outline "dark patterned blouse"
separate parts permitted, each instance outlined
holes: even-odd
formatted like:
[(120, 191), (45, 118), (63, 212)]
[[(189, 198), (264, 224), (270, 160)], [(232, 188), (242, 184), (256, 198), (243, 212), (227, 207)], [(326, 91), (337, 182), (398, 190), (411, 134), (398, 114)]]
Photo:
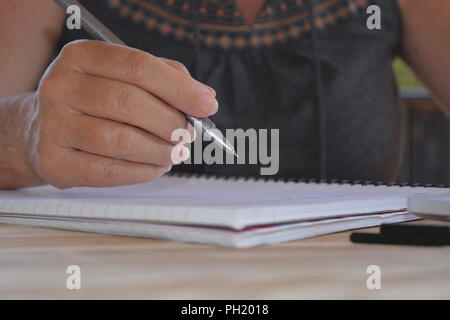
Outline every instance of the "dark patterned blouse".
[[(280, 167), (278, 175), (285, 177), (319, 177), (381, 181), (395, 180), (401, 151), (401, 127), (402, 119), (391, 64), (399, 49), (401, 14), (396, 0), (268, 0), (251, 26), (247, 24), (237, 3), (233, 0), (84, 0), (83, 4), (130, 46), (145, 50), (155, 55), (178, 60), (185, 64), (197, 79), (215, 88), (220, 106), (219, 113), (212, 118), (220, 128), (255, 128), (280, 129)], [(261, 165), (182, 165), (177, 170), (236, 175), (258, 175)], [(371, 3), (381, 7), (381, 30), (369, 30), (365, 24), (369, 15), (366, 10)], [(77, 32), (65, 30), (61, 40), (61, 45), (87, 35)]]

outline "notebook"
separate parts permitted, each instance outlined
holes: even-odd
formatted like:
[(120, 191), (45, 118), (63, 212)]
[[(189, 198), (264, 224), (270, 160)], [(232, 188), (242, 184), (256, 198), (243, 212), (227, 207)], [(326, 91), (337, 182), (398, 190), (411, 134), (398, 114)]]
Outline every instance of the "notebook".
[(234, 178), (226, 179), (214, 176), (181, 175), (169, 175), (145, 184), (111, 188), (75, 188), (63, 190), (48, 186), (10, 191), (0, 191), (0, 223), (4, 223), (111, 234), (155, 238), (233, 247), (248, 247), (282, 242), (346, 230), (412, 220), (419, 218), (406, 211), (408, 196), (422, 194), (439, 194), (448, 193), (448, 189), (419, 187), (345, 184), (339, 183), (321, 183), (298, 181), (269, 181), (256, 179)]
[(450, 221), (450, 192), (442, 195), (420, 195), (410, 196), (408, 199), (408, 210), (422, 217), (446, 221)]

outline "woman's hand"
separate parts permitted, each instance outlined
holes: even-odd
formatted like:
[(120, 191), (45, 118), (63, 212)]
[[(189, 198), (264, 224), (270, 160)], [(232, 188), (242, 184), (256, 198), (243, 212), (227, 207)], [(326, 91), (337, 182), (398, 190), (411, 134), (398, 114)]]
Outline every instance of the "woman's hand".
[(198, 117), (206, 117), (217, 112), (217, 103), (214, 90), (191, 78), (183, 65), (174, 61), (161, 59), (139, 50), (98, 41), (77, 41), (66, 45), (44, 75), (37, 91), (30, 99), (32, 111), (27, 113), (28, 117), (23, 136), (30, 165), (42, 181), (61, 188), (80, 186), (113, 186), (146, 182), (159, 177), (169, 170), (172, 165), (171, 153), (174, 146), (171, 137), (173, 131), (180, 128), (194, 129), (186, 122), (183, 112)]

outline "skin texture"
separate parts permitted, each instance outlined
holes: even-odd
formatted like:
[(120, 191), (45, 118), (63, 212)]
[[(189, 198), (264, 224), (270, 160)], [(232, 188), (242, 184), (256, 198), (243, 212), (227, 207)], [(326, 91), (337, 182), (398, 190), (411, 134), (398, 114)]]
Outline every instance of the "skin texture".
[[(69, 44), (45, 71), (59, 37), (66, 15), (50, 0), (0, 0), (0, 153), (0, 190), (49, 184), (62, 188), (77, 186), (112, 186), (144, 182), (158, 178), (173, 165), (170, 155), (175, 144), (170, 139), (171, 132), (178, 128), (187, 128), (192, 131), (181, 112), (204, 118), (218, 111), (214, 90), (193, 79), (181, 63), (157, 57), (135, 49), (93, 41), (80, 41)], [(444, 110), (450, 113), (450, 90), (446, 77), (450, 72), (450, 41), (448, 37), (450, 30), (450, 0), (399, 0), (403, 15), (403, 33), (402, 38), (403, 56), (441, 103)], [(108, 67), (121, 64), (121, 69)], [(243, 10), (246, 6), (240, 1)], [(103, 62), (99, 64), (99, 55)]]

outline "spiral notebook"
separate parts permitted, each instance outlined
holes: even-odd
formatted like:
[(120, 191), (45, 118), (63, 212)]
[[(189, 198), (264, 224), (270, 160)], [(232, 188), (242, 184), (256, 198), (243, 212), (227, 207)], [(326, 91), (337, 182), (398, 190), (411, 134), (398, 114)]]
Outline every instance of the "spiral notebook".
[(269, 181), (253, 179), (222, 178), (210, 176), (170, 175), (145, 184), (111, 188), (77, 188), (62, 190), (49, 186), (23, 189), (16, 191), (0, 191), (0, 223), (4, 223), (111, 234), (155, 238), (236, 247), (248, 247), (282, 242), (346, 230), (418, 219), (406, 211), (407, 196), (419, 194), (438, 194), (449, 193), (446, 188), (343, 184), (339, 183), (321, 183), (297, 181)]

